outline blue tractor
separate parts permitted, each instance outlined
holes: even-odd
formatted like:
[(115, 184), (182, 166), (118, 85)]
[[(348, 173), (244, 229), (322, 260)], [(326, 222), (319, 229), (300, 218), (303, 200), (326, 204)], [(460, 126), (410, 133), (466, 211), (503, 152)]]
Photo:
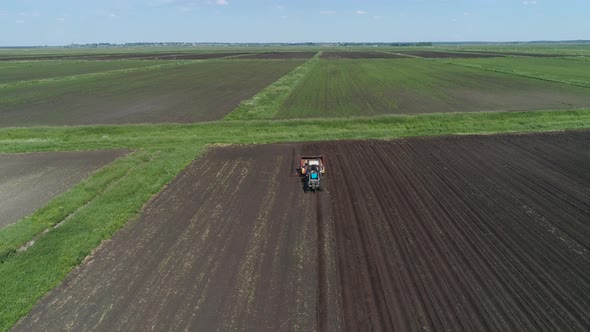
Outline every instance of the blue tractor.
[(300, 159), (300, 166), (299, 171), (300, 175), (303, 179), (304, 189), (306, 191), (321, 191), (320, 181), (325, 172), (324, 156), (302, 156)]

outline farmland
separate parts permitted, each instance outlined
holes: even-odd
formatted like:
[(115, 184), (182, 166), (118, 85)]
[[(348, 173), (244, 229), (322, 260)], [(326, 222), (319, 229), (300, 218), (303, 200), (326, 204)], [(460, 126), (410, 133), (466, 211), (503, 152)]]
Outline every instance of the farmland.
[[(472, 58), (479, 51), (448, 47), (351, 47), (337, 46), (243, 47), (160, 47), (75, 49), (0, 49), (0, 170), (10, 168), (6, 181), (47, 193), (45, 181), (59, 190), (0, 229), (0, 330), (246, 329), (263, 330), (462, 330), (583, 330), (587, 327), (589, 280), (589, 204), (590, 91), (586, 84), (588, 58), (504, 56), (491, 58)], [(324, 154), (329, 165), (322, 193), (306, 194), (294, 169), (300, 154)], [(111, 159), (95, 159), (89, 169), (65, 155), (109, 154)], [(41, 174), (34, 182), (21, 181), (17, 173), (28, 171)], [(4, 161), (32, 158), (20, 167)], [(0, 197), (18, 197), (0, 185)], [(58, 161), (33, 156), (60, 156)]]
[(132, 68), (138, 68), (152, 66), (159, 64), (158, 62), (146, 61), (106, 61), (102, 62), (94, 61), (50, 61), (38, 60), (40, 61), (16, 62), (0, 62), (0, 70), (2, 74), (0, 77), (0, 86), (9, 84), (6, 83), (21, 84), (21, 81), (30, 81), (43, 79), (58, 78), (76, 75), (80, 75)]
[(453, 60), (454, 63), (466, 65), (493, 71), (509, 73), (526, 77), (531, 77), (549, 81), (562, 82), (575, 85), (590, 87), (590, 66), (585, 62), (575, 58), (547, 58), (515, 57), (505, 57), (507, 58), (483, 59), (471, 59), (467, 61), (457, 60)]
[[(378, 330), (423, 328), (436, 329), (583, 329), (589, 314), (586, 295), (590, 289), (589, 274), (590, 197), (585, 190), (590, 184), (586, 170), (590, 165), (589, 155), (577, 153), (590, 143), (589, 132), (547, 134), (450, 137), (388, 141), (354, 141), (215, 148), (187, 167), (144, 211), (140, 218), (99, 249), (89, 261), (69, 275), (64, 283), (44, 298), (14, 330), (32, 330), (141, 328), (172, 329), (226, 329), (254, 327), (267, 330), (288, 329), (317, 329)], [(325, 194), (306, 195), (294, 173), (298, 154), (324, 154), (331, 164)]]
[(62, 152), (19, 154), (6, 154), (0, 155), (0, 228), (15, 222), (45, 205), (50, 199), (65, 191), (85, 177), (92, 171), (100, 168), (114, 159), (123, 155), (125, 151), (94, 151), (90, 152)]
[(544, 107), (559, 109), (590, 106), (590, 95), (587, 89), (512, 75), (474, 69), (419, 59), (397, 59), (395, 60), (340, 60), (322, 61), (293, 91), (275, 117), (279, 118), (357, 116), (383, 114), (414, 114), (419, 113), (534, 110)]
[(208, 62), (188, 62), (129, 72), (115, 72), (104, 75), (83, 76), (76, 79), (58, 79), (40, 82), (32, 85), (17, 85), (0, 88), (0, 115), (2, 127), (13, 126), (132, 123), (159, 122), (184, 122), (207, 121), (220, 119), (238, 105), (240, 101), (248, 98), (302, 62), (295, 60), (265, 62), (252, 60), (248, 62), (216, 61), (212, 60)]

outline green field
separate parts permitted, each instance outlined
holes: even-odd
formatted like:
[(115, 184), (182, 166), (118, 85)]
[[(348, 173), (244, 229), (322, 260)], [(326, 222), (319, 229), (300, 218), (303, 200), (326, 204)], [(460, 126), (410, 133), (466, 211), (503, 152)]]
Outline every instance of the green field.
[(536, 78), (544, 80), (567, 83), (586, 87), (590, 87), (590, 67), (587, 62), (574, 58), (550, 58), (528, 57), (505, 57), (503, 58), (471, 59), (462, 59), (446, 60), (449, 62), (482, 68), (488, 70), (519, 75), (520, 76)]
[(590, 106), (590, 96), (588, 89), (500, 73), (469, 68), (423, 59), (397, 59), (393, 60), (322, 60), (291, 93), (275, 117), (280, 118), (333, 117), (346, 116), (363, 116), (381, 114), (415, 114), (419, 113), (532, 110), (543, 108), (562, 109)]
[[(419, 136), (482, 134), (590, 129), (590, 88), (579, 86), (588, 82), (587, 59), (536, 58), (446, 59), (320, 60), (316, 57), (310, 60), (217, 60), (160, 62), (139, 60), (79, 61), (70, 60), (0, 61), (0, 124), (0, 153), (126, 149), (136, 151), (105, 167), (34, 213), (0, 231), (0, 331), (8, 330), (18, 319), (27, 314), (39, 299), (57, 285), (101, 243), (137, 217), (143, 206), (197, 156), (211, 146), (222, 144), (254, 144), (327, 140), (384, 139)], [(23, 56), (152, 52), (216, 52), (215, 48), (132, 48), (128, 49), (60, 49), (0, 50), (0, 57)], [(319, 48), (278, 48), (278, 50), (366, 50), (343, 47)], [(272, 51), (258, 48), (229, 48), (222, 51)], [(24, 252), (17, 249), (35, 238), (35, 244)], [(392, 51), (410, 48), (381, 48)], [(150, 121), (155, 124), (130, 124)], [(59, 228), (52, 227), (66, 220)]]

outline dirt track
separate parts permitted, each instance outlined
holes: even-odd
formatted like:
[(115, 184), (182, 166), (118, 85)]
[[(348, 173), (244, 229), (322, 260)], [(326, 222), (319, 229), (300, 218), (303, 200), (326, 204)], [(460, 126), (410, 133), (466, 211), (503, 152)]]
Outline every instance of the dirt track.
[[(280, 330), (343, 330), (530, 330), (589, 329), (590, 311), (590, 177), (590, 132), (502, 136), (411, 139), (392, 141), (336, 142), (215, 149), (192, 164), (145, 210), (142, 217), (114, 237), (34, 308), (30, 315), (19, 323), (15, 330), (129, 330), (233, 329)], [(298, 178), (293, 176), (296, 155), (323, 153), (328, 161), (327, 191), (317, 194), (303, 194)]]
[(91, 172), (98, 169), (128, 152), (121, 150), (114, 151), (68, 152), (33, 153), (23, 154), (0, 154), (0, 228), (6, 226), (35, 211), (56, 196), (64, 192), (87, 176)]

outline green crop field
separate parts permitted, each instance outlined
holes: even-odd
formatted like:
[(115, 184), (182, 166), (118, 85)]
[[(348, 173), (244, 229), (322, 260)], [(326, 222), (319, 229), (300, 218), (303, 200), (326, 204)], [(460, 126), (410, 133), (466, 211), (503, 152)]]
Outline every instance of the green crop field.
[(590, 67), (587, 62), (574, 58), (551, 58), (529, 57), (505, 57), (501, 58), (471, 59), (460, 59), (448, 60), (451, 62), (499, 72), (509, 73), (527, 77), (530, 77), (559, 82), (563, 82), (586, 87), (590, 87)]
[[(379, 59), (323, 60), (318, 56), (308, 60), (251, 60), (229, 59), (186, 61), (115, 60), (86, 61), (68, 60), (0, 61), (0, 153), (15, 153), (127, 149), (133, 152), (103, 168), (32, 214), (0, 230), (0, 331), (8, 330), (48, 292), (53, 289), (100, 244), (137, 217), (144, 205), (192, 161), (210, 146), (230, 144), (254, 144), (326, 140), (383, 139), (419, 136), (513, 133), (590, 129), (590, 88), (579, 86), (588, 82), (587, 59), (560, 59), (510, 57), (493, 59)], [(27, 56), (172, 52), (216, 52), (216, 48), (193, 49), (189, 48), (154, 48), (0, 50), (0, 58)], [(367, 47), (298, 47), (289, 48), (223, 48), (224, 52), (288, 50), (321, 51), (374, 50)], [(396, 51), (420, 48), (383, 47), (378, 50)], [(22, 250), (33, 239), (34, 245)]]
[(511, 52), (536, 54), (559, 55), (582, 56), (590, 56), (590, 44), (577, 44), (573, 43), (571, 44), (499, 44), (477, 45), (439, 45), (437, 48), (448, 50), (495, 52), (500, 53)]
[(291, 93), (277, 114), (277, 118), (330, 117), (349, 116), (363, 116), (381, 114), (414, 114), (419, 113), (532, 110), (546, 107), (560, 109), (590, 106), (590, 95), (585, 88), (550, 82), (512, 75), (470, 68), (423, 59), (388, 59), (386, 60), (322, 60)]

